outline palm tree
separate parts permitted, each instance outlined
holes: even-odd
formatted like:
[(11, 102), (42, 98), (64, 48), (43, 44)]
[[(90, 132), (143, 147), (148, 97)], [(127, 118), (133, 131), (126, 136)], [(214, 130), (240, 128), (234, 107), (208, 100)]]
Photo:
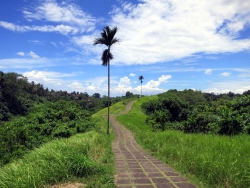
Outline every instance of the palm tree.
[(144, 78), (141, 74), (141, 76), (139, 76), (139, 80), (141, 81), (141, 98), (142, 96), (142, 83)]
[(110, 60), (114, 59), (113, 58), (113, 56), (111, 52), (110, 51), (111, 46), (116, 43), (120, 41), (120, 40), (114, 37), (116, 33), (118, 30), (117, 26), (116, 26), (112, 29), (111, 30), (109, 26), (105, 26), (107, 27), (104, 27), (101, 33), (101, 38), (95, 38), (94, 41), (93, 45), (102, 44), (106, 45), (107, 47), (108, 48), (104, 50), (102, 56), (102, 65), (104, 66), (108, 66), (108, 115), (107, 130), (107, 134), (109, 134), (109, 128), (110, 104)]

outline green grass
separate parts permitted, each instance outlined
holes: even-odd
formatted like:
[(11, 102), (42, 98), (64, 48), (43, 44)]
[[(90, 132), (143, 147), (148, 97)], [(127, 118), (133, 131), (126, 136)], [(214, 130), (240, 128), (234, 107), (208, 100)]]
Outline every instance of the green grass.
[(183, 175), (191, 179), (191, 181), (200, 187), (227, 187), (238, 188), (250, 187), (250, 137), (246, 135), (231, 137), (212, 135), (191, 134), (187, 134), (177, 131), (152, 132), (152, 128), (144, 124), (146, 116), (141, 112), (140, 105), (145, 101), (151, 99), (151, 97), (145, 97), (137, 101), (134, 105), (131, 111), (127, 114), (117, 117), (119, 121), (133, 132), (139, 144), (143, 146), (147, 150), (160, 159), (176, 169)]
[[(83, 134), (79, 134), (68, 139), (62, 139), (45, 144), (41, 147), (34, 150), (20, 159), (7, 165), (0, 169), (0, 188), (25, 188), (38, 187), (76, 180), (86, 183), (91, 187), (110, 187), (114, 186), (112, 177), (113, 173), (113, 164), (109, 164), (106, 158), (110, 155), (103, 147), (108, 147), (108, 152), (110, 149), (110, 139), (105, 135), (91, 131)], [(98, 181), (96, 181), (96, 176), (98, 176)]]
[[(115, 187), (114, 180), (115, 169), (114, 160), (111, 144), (114, 138), (114, 133), (111, 126), (110, 129), (110, 135), (106, 135), (106, 126), (107, 120), (103, 116), (107, 114), (107, 108), (92, 116), (93, 121), (96, 122), (96, 129), (90, 132), (75, 135), (67, 139), (61, 139), (47, 143), (25, 155), (20, 159), (8, 164), (2, 168), (0, 168), (0, 188), (21, 188), (44, 187), (51, 185), (69, 182), (83, 182), (88, 187), (98, 188), (99, 187), (110, 188)], [(124, 110), (126, 104), (129, 100), (128, 101), (120, 102), (111, 107), (111, 112), (117, 114)]]
[[(111, 106), (110, 107), (110, 114), (117, 115), (124, 111), (126, 107), (126, 104), (132, 100), (136, 100), (133, 98), (128, 98), (130, 99), (126, 99)], [(91, 116), (94, 118), (98, 117), (102, 117), (103, 119), (104, 115), (106, 118), (107, 114), (107, 108), (105, 108), (101, 110), (100, 111), (93, 115)]]

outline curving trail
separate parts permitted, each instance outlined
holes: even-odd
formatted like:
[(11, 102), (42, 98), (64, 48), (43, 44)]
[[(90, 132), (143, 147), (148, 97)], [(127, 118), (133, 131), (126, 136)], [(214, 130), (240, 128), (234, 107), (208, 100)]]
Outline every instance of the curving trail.
[[(116, 170), (117, 171), (116, 184), (118, 188), (194, 188), (197, 187), (190, 183), (171, 168), (146, 152), (137, 144), (131, 132), (123, 126), (117, 121), (116, 121), (114, 116), (110, 116), (110, 121), (115, 131), (115, 139), (112, 145), (115, 156)], [(122, 114), (124, 114), (130, 111), (132, 106), (135, 101), (132, 101), (127, 104), (126, 109)]]

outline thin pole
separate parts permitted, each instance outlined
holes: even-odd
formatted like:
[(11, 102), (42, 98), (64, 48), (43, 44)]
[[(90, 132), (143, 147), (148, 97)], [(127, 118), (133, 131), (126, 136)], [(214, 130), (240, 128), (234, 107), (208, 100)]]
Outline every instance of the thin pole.
[(107, 134), (109, 134), (109, 129), (110, 115), (110, 64), (108, 60), (108, 114), (107, 129)]
[(142, 80), (141, 82), (141, 98), (142, 96)]

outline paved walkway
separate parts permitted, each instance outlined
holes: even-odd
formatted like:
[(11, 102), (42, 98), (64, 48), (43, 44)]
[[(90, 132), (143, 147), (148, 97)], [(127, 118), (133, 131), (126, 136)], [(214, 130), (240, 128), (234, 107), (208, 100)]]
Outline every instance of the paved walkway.
[[(197, 187), (190, 183), (171, 168), (146, 152), (137, 144), (131, 132), (128, 130), (118, 122), (116, 121), (114, 116), (111, 116), (110, 119), (112, 125), (115, 131), (115, 139), (113, 143), (113, 149), (115, 156), (116, 167), (117, 175), (116, 180), (116, 184), (118, 188), (193, 188)], [(127, 108), (124, 113), (127, 113), (131, 108), (134, 100), (127, 105)]]

